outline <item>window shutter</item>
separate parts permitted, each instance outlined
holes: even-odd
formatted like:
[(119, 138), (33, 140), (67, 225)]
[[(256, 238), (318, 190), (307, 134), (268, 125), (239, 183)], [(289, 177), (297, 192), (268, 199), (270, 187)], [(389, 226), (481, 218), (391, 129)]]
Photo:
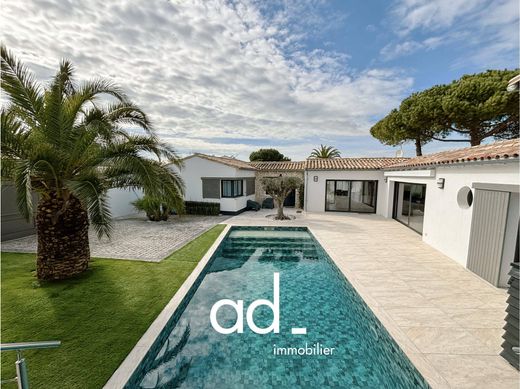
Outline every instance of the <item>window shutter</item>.
[(220, 197), (220, 179), (218, 178), (202, 178), (202, 190), (203, 198), (219, 199)]
[(246, 196), (252, 195), (255, 194), (255, 178), (246, 178)]

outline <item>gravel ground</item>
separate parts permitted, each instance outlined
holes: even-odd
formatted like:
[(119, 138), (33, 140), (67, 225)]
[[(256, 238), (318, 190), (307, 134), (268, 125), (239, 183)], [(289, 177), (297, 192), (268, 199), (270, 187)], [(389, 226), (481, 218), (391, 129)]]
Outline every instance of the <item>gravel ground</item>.
[[(136, 215), (128, 218), (115, 220), (113, 234), (110, 240), (106, 238), (98, 239), (92, 228), (89, 233), (91, 254), (94, 257), (139, 260), (156, 262), (160, 261), (172, 253), (215, 225), (220, 223), (229, 218), (229, 216), (198, 216), (188, 215), (180, 217), (172, 216), (167, 222), (149, 222), (144, 215)], [(1, 250), (7, 252), (15, 252), (36, 253), (37, 243), (36, 235), (31, 235), (23, 238), (2, 242)]]

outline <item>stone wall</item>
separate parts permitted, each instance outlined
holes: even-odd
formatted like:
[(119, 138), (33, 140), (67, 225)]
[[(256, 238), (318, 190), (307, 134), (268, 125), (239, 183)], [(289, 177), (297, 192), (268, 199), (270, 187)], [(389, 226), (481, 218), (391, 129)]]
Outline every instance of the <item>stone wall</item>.
[[(269, 197), (265, 192), (262, 185), (261, 180), (265, 177), (274, 177), (285, 176), (298, 177), (304, 182), (304, 171), (256, 171), (255, 176), (255, 201), (261, 204), (265, 198)], [(297, 188), (295, 195), (295, 204), (297, 208), (300, 201), (300, 192)]]

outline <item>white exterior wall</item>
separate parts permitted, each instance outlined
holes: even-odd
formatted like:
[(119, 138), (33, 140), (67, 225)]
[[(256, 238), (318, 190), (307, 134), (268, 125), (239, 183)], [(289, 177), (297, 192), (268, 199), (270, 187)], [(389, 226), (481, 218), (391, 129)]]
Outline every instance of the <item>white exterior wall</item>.
[(111, 189), (108, 191), (109, 203), (110, 208), (112, 213), (112, 217), (116, 218), (121, 217), (128, 216), (137, 213), (137, 212), (131, 203), (136, 200), (143, 195), (142, 191), (138, 190), (133, 190), (119, 189)]
[[(255, 195), (236, 197), (238, 198), (225, 198), (215, 199), (202, 197), (202, 178), (240, 178), (255, 177), (255, 171), (251, 170), (239, 169), (220, 163), (214, 162), (198, 156), (195, 156), (184, 160), (184, 167), (180, 170), (180, 174), (184, 181), (185, 185), (185, 193), (184, 197), (186, 201), (193, 201), (216, 202), (220, 203), (221, 207), (221, 211), (228, 212), (235, 212), (241, 210), (246, 207), (247, 200), (255, 200)], [(246, 189), (244, 183), (244, 194)]]
[[(386, 201), (387, 197), (387, 186), (384, 181), (384, 176), (382, 171), (372, 170), (347, 170), (337, 171), (329, 170), (325, 171), (311, 170), (305, 171), (305, 192), (304, 197), (305, 201), (306, 211), (311, 212), (325, 212), (326, 180), (378, 180), (376, 213), (380, 215), (386, 215), (387, 209)], [(314, 176), (318, 176), (318, 182), (314, 181)]]
[[(458, 205), (457, 198), (458, 191), (465, 186), (471, 188), (473, 183), (506, 184), (519, 184), (519, 166), (517, 162), (495, 163), (496, 162), (485, 163), (442, 166), (432, 170), (434, 175), (430, 177), (412, 177), (404, 175), (419, 171), (405, 171), (401, 177), (399, 172), (386, 172), (388, 180), (388, 189), (387, 210), (386, 217), (392, 218), (393, 190), (395, 182), (405, 182), (423, 184), (427, 184), (425, 204), (423, 234), (423, 240), (433, 247), (462, 265), (466, 267), (473, 207), (462, 208)], [(445, 179), (444, 189), (437, 188), (437, 181), (440, 177)]]

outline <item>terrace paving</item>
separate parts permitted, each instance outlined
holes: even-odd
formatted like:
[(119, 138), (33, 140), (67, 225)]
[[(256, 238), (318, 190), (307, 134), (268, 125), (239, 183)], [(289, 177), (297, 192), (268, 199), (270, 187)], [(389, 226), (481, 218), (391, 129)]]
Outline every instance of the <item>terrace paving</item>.
[(421, 373), (433, 388), (519, 388), (520, 374), (499, 355), (502, 338), (507, 295), (505, 290), (496, 288), (422, 241), (421, 236), (397, 222), (375, 215), (347, 214), (296, 214), (296, 219), (289, 221), (274, 221), (265, 217), (274, 210), (262, 210), (258, 212), (247, 212), (227, 220), (225, 224), (238, 225), (290, 226), (307, 226), (343, 273)]
[[(200, 216), (186, 215), (181, 217), (173, 216), (167, 221), (161, 222), (149, 222), (144, 215), (139, 214), (130, 217), (114, 220), (114, 230), (110, 240), (105, 237), (99, 240), (91, 227), (89, 233), (91, 253), (92, 257), (137, 260), (155, 262), (159, 262), (173, 252), (191, 241), (215, 225), (225, 221), (229, 216)], [(27, 237), (1, 242), (1, 250), (7, 252), (18, 252), (35, 253), (37, 249), (37, 239), (35, 234)]]

